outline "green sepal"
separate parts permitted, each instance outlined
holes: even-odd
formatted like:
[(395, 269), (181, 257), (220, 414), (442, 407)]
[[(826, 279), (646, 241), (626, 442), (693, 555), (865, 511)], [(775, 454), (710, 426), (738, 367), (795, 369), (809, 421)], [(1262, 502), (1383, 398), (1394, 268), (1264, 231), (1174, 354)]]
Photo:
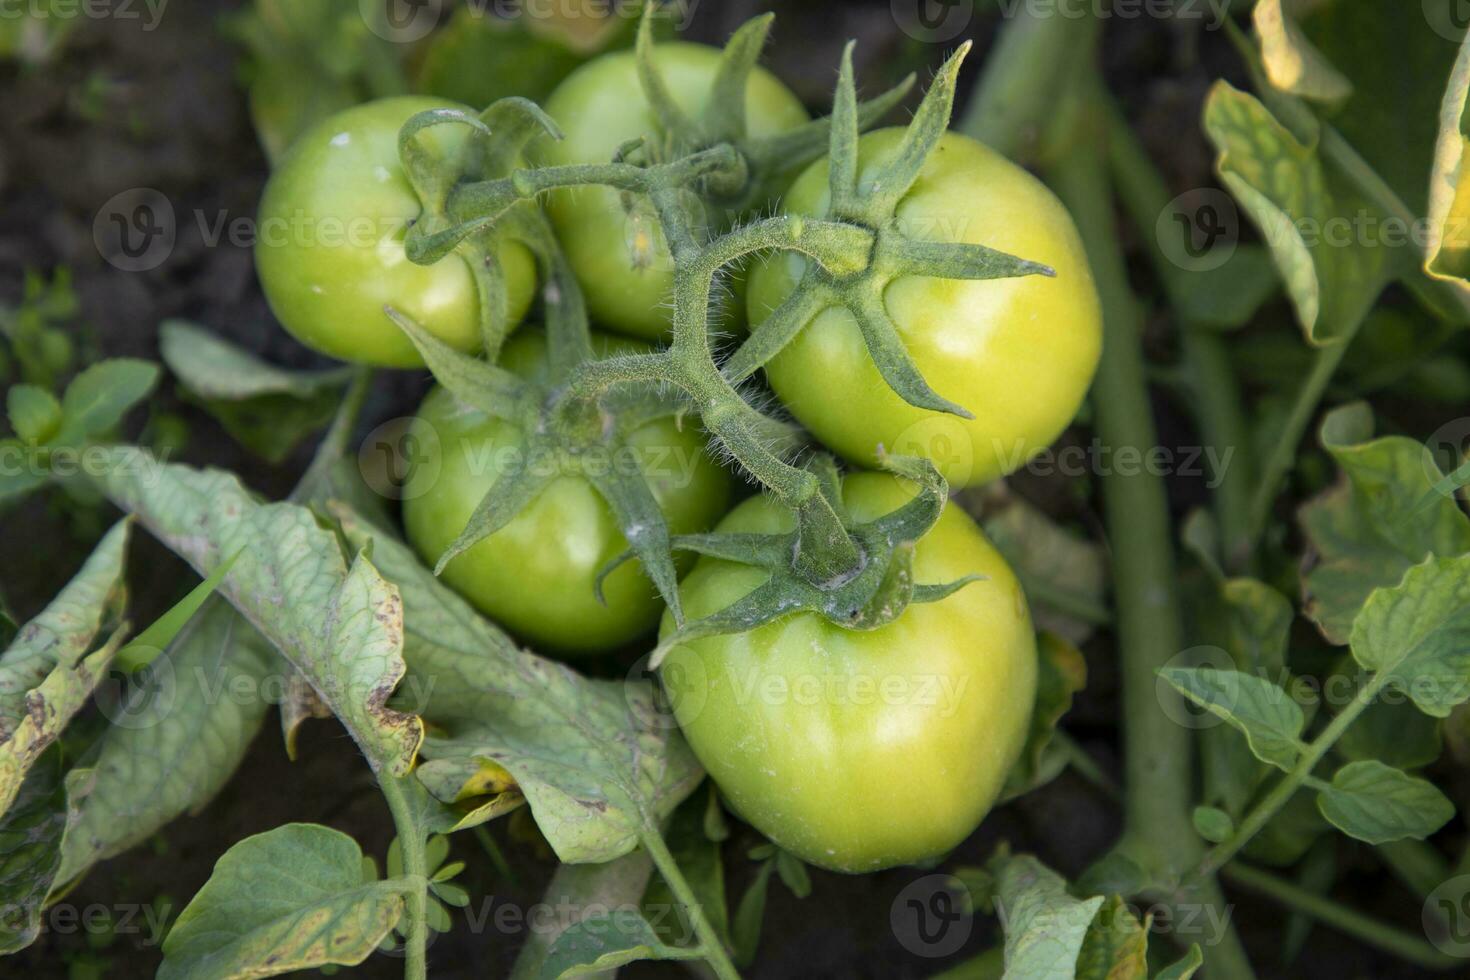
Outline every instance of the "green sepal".
[(767, 569), (771, 579), (739, 600), (708, 616), (687, 622), (661, 641), (649, 660), (655, 669), (674, 646), (700, 637), (748, 631), (795, 612), (812, 612), (845, 629), (870, 631), (891, 623), (913, 602), (936, 602), (984, 576), (967, 576), (949, 583), (916, 585), (911, 567), (916, 543), (937, 521), (947, 498), (947, 483), (929, 460), (886, 455), (880, 461), (886, 470), (920, 484), (917, 495), (901, 507), (872, 521), (854, 524), (842, 510), (831, 457), (818, 456), (811, 466), (820, 483), (823, 499), (831, 503), (865, 558), (854, 574), (838, 582), (815, 586), (793, 566), (800, 530), (779, 534), (705, 534), (673, 536), (673, 549)]
[(507, 371), (478, 358), (466, 354), (446, 344), (409, 317), (390, 307), (385, 307), (384, 312), (412, 341), (437, 381), (463, 402), (497, 418), (511, 419), (517, 416), (531, 393), (531, 388), (526, 382)]
[(449, 562), (480, 541), (504, 527), (560, 475), (560, 467), (533, 466), (532, 462), (546, 459), (537, 449), (557, 451), (544, 440), (531, 440), (496, 481), (477, 506), (458, 536), (438, 559), (434, 569), (435, 576), (442, 574)]
[[(684, 621), (677, 585), (678, 575), (673, 559), (669, 530), (649, 483), (642, 475), (621, 472), (615, 465), (604, 469), (584, 471), (589, 481), (609, 506), (633, 554), (640, 560), (644, 572), (650, 578), (678, 624), (682, 625)], [(602, 579), (600, 575), (595, 585), (600, 600)]]

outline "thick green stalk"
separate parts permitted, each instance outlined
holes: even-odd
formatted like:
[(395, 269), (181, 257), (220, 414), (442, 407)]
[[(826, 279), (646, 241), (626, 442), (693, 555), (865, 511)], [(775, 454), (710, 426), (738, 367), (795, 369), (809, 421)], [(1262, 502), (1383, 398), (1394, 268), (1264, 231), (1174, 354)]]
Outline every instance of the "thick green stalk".
[[(1193, 740), (1166, 714), (1162, 700), (1178, 696), (1159, 689), (1156, 674), (1183, 648), (1173, 542), (1166, 491), (1161, 476), (1142, 470), (1134, 474), (1110, 473), (1101, 482), (1112, 553), (1117, 645), (1121, 654), (1126, 788), (1124, 836), (1117, 849), (1159, 883), (1174, 881), (1197, 859), (1202, 847), (1191, 822)], [(1092, 395), (1098, 435), (1115, 453), (1129, 446), (1144, 454), (1157, 443), (1140, 340), (1142, 313), (1130, 290), (1113, 215), (1113, 199), (1107, 175), (1095, 163), (1107, 152), (1096, 104), (1088, 102), (1093, 110), (1077, 113), (1067, 151), (1055, 154), (1048, 170), (1053, 185), (1077, 222), (1103, 302), (1104, 347)], [(1206, 954), (1213, 977), (1251, 977), (1251, 967), (1234, 929), (1228, 927)], [(1199, 881), (1183, 900), (1222, 907), (1225, 903), (1213, 878)]]
[[(1237, 381), (1231, 367), (1225, 340), (1220, 334), (1187, 322), (1179, 323), (1185, 376), (1205, 444), (1234, 453), (1214, 478), (1217, 484), (1213, 498), (1225, 564), (1235, 571), (1249, 568), (1251, 551), (1250, 518), (1251, 498), (1256, 485), (1251, 463), (1250, 442)], [(1176, 310), (1183, 308), (1182, 291), (1192, 288), (1188, 273), (1168, 259), (1154, 231), (1158, 216), (1167, 210), (1170, 200), (1167, 186), (1114, 100), (1108, 99), (1109, 153), (1112, 174), (1121, 198), (1140, 237), (1146, 244), (1153, 268)]]
[(1224, 867), (1222, 874), (1234, 884), (1274, 899), (1356, 940), (1381, 950), (1417, 966), (1432, 970), (1445, 970), (1464, 966), (1464, 960), (1440, 952), (1418, 935), (1391, 927), (1369, 916), (1338, 904), (1332, 900), (1270, 874), (1238, 863)]

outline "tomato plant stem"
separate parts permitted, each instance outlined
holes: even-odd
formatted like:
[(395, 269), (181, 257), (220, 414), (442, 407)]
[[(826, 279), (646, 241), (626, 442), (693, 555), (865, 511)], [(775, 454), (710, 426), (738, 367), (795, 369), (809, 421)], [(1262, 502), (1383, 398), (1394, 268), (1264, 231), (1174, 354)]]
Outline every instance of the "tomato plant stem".
[(1276, 814), (1312, 774), (1313, 770), (1351, 724), (1385, 687), (1392, 675), (1388, 672), (1379, 672), (1361, 689), (1357, 695), (1322, 731), (1304, 750), (1298, 762), (1246, 816), (1231, 836), (1210, 851), (1193, 874), (1197, 879), (1214, 874), (1235, 856)]
[(1358, 911), (1345, 907), (1323, 896), (1266, 872), (1238, 863), (1231, 863), (1223, 869), (1224, 876), (1234, 884), (1274, 899), (1309, 917), (1360, 941), (1418, 966), (1433, 970), (1444, 970), (1463, 964), (1463, 960), (1444, 954), (1414, 934), (1394, 928)]
[(367, 367), (357, 367), (341, 402), (326, 433), (313, 456), (307, 470), (288, 499), (294, 502), (311, 501), (329, 480), (331, 471), (347, 452), (355, 426), (373, 379), (374, 371)]
[[(1166, 715), (1162, 699), (1178, 696), (1159, 689), (1156, 673), (1183, 648), (1168, 502), (1162, 477), (1146, 470), (1104, 475), (1101, 484), (1112, 555), (1117, 645), (1121, 654), (1126, 788), (1124, 836), (1117, 849), (1156, 881), (1172, 880), (1198, 857), (1201, 846), (1190, 819), (1193, 741)], [(1116, 452), (1127, 446), (1146, 453), (1157, 441), (1140, 341), (1142, 312), (1130, 289), (1114, 221), (1112, 190), (1106, 172), (1096, 164), (1107, 152), (1096, 104), (1070, 118), (1076, 129), (1070, 151), (1052, 156), (1048, 170), (1052, 183), (1076, 221), (1097, 281), (1104, 312), (1104, 346), (1092, 397), (1099, 438)], [(1206, 952), (1212, 975), (1222, 977), (1254, 976), (1234, 929), (1227, 924)], [(1196, 881), (1189, 900), (1220, 908), (1225, 904), (1214, 879)], [(1100, 81), (1086, 90), (1100, 90)]]
[(1194, 287), (1187, 272), (1169, 260), (1156, 231), (1157, 219), (1169, 209), (1170, 197), (1167, 186), (1114, 99), (1107, 98), (1109, 153), (1112, 178), (1141, 240), (1145, 242), (1155, 272), (1177, 315), (1186, 379), (1204, 443), (1230, 454), (1212, 476), (1216, 482), (1213, 500), (1225, 565), (1234, 570), (1248, 570), (1251, 563), (1250, 517), (1254, 480), (1247, 426), (1242, 408), (1239, 386), (1230, 365), (1225, 341), (1219, 333), (1184, 319), (1183, 292)]
[(687, 914), (700, 942), (700, 951), (705, 960), (720, 980), (739, 980), (739, 974), (718, 935), (709, 922), (700, 903), (685, 879), (675, 859), (665, 844), (656, 826), (649, 824), (641, 836), (644, 847), (664, 881)]
[(1299, 444), (1319, 406), (1328, 384), (1338, 368), (1357, 329), (1356, 325), (1339, 341), (1317, 350), (1311, 371), (1301, 384), (1289, 414), (1278, 433), (1270, 454), (1265, 462), (1251, 502), (1247, 532), (1247, 540), (1252, 551), (1258, 546), (1269, 519), (1280, 485), (1292, 469)]
[(410, 808), (400, 781), (383, 773), (378, 780), (393, 819), (399, 842), (404, 876), (412, 880), (414, 886), (406, 892), (405, 915), (409, 922), (405, 934), (405, 980), (425, 980), (427, 973), (426, 955), (427, 940), (426, 900), (428, 887), (424, 836)]

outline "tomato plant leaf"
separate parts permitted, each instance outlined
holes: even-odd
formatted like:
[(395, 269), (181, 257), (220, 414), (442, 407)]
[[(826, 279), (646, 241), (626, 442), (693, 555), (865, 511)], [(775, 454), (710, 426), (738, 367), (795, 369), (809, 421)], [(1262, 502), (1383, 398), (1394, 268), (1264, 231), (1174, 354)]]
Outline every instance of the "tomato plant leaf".
[(616, 910), (592, 915), (572, 925), (554, 941), (538, 976), (544, 980), (599, 974), (639, 960), (687, 960), (702, 958), (697, 950), (668, 946), (660, 941), (647, 921), (640, 915), (629, 910)]
[[(1343, 733), (1333, 747), (1349, 761), (1376, 760), (1397, 768), (1414, 769), (1428, 765), (1439, 757), (1442, 747), (1442, 721), (1419, 710), (1408, 697), (1400, 692), (1387, 692), (1375, 698)], [(1334, 694), (1332, 700), (1340, 703), (1351, 703), (1342, 699), (1355, 697), (1369, 679), (1350, 656), (1345, 656), (1335, 664), (1323, 687)]]
[(1216, 807), (1198, 806), (1192, 812), (1192, 821), (1197, 833), (1205, 840), (1211, 843), (1218, 843), (1226, 839), (1234, 832), (1235, 824), (1230, 814)]
[(65, 445), (72, 445), (107, 432), (119, 423), (125, 414), (152, 391), (159, 374), (159, 366), (147, 361), (125, 358), (118, 358), (99, 362), (83, 370), (70, 382), (61, 400), (63, 419), (60, 431), (53, 441)]
[(1358, 207), (1352, 192), (1334, 185), (1317, 153), (1317, 133), (1294, 133), (1253, 96), (1219, 80), (1211, 90), (1203, 115), (1206, 131), (1219, 153), (1217, 168), (1224, 183), (1260, 229), (1282, 275), (1307, 340), (1318, 345), (1335, 342), (1354, 331), (1394, 272), (1380, 249), (1370, 249), (1356, 242), (1329, 241), (1328, 223), (1371, 211)]
[(43, 444), (56, 434), (62, 422), (62, 410), (60, 402), (47, 389), (31, 384), (15, 384), (7, 390), (6, 403), (10, 424), (18, 436), (24, 441), (31, 444)]
[(1294, 766), (1302, 750), (1300, 738), (1305, 721), (1301, 708), (1277, 685), (1263, 678), (1232, 670), (1168, 667), (1160, 672), (1162, 677), (1184, 696), (1242, 732), (1256, 757), (1283, 770), (1289, 770)]
[(1190, 980), (1205, 962), (1199, 944), (1191, 944), (1185, 956), (1156, 974), (1153, 980)]
[(1464, 281), (1470, 277), (1470, 168), (1466, 167), (1466, 151), (1470, 144), (1470, 133), (1467, 129), (1467, 99), (1470, 95), (1470, 34), (1462, 41), (1443, 101), (1429, 191), (1427, 272), (1436, 278)]
[(757, 870), (755, 878), (742, 896), (731, 924), (732, 949), (734, 961), (742, 967), (747, 967), (754, 962), (759, 946), (769, 888), (769, 881), (775, 870), (775, 860), (764, 860)]
[(609, 861), (633, 849), (647, 824), (669, 813), (703, 777), (682, 737), (655, 710), (649, 684), (588, 680), (565, 666), (522, 651), (426, 570), (407, 546), (365, 524), (347, 510), (335, 509), (346, 538), (359, 548), (372, 542), (375, 560), (402, 591), (406, 613), (405, 647), (411, 687), (429, 693), (424, 715), (436, 732), (423, 746), (428, 760), (491, 759), (510, 772), (527, 800), (538, 825), (563, 862)]
[(326, 426), (341, 401), (342, 390), (353, 377), (351, 367), (316, 371), (282, 369), (271, 364), (202, 327), (183, 320), (169, 320), (160, 325), (160, 349), (163, 360), (182, 385), (185, 395), (212, 415), (230, 435), (252, 452), (271, 462), (280, 463), (307, 435)]
[(219, 591), (305, 675), (323, 701), (344, 724), (375, 770), (402, 776), (411, 767), (424, 733), (419, 718), (390, 709), (386, 703), (404, 672), (402, 606), (398, 593), (361, 554), (348, 567), (335, 536), (318, 525), (309, 509), (289, 503), (260, 504), (231, 473), (172, 465), (140, 466), (135, 448), (115, 447), (98, 481), (105, 493), (122, 508), (133, 513), (161, 541), (206, 575), (229, 555), (240, 555)]
[(1352, 625), (1351, 650), (1358, 663), (1369, 670), (1390, 675), (1391, 683), (1410, 697), (1422, 712), (1440, 718), (1447, 717), (1452, 708), (1470, 698), (1470, 554), (1455, 558), (1431, 558), (1409, 570), (1398, 585), (1373, 592)]
[(1040, 628), (1079, 644), (1091, 635), (1097, 622), (1108, 617), (1103, 602), (1107, 570), (1101, 548), (1077, 533), (1058, 524), (1020, 496), (1010, 493), (999, 480), (987, 488), (982, 523), (986, 534), (1020, 579)]
[(53, 669), (73, 667), (91, 645), (122, 592), (124, 563), (130, 527), (127, 521), (117, 523), (102, 539), (77, 574), (38, 617), (23, 626), (0, 658), (0, 742), (10, 737), (23, 719), (27, 692), (38, 686)]
[(1339, 102), (1352, 94), (1352, 83), (1328, 61), (1306, 36), (1293, 18), (1283, 8), (1283, 0), (1260, 0), (1253, 9), (1253, 22), (1260, 44), (1262, 60), (1270, 83), (1282, 91), (1308, 99), (1323, 102)]
[(1120, 896), (1112, 895), (1104, 901), (1087, 929), (1073, 974), (1077, 980), (1148, 980), (1147, 952), (1148, 944), (1148, 930), (1131, 911)]
[(509, 772), (493, 760), (485, 758), (450, 758), (423, 762), (415, 771), (417, 778), (429, 794), (450, 809), (456, 819), (440, 829), (449, 832), (471, 828), (508, 813), (525, 804), (525, 799)]
[(67, 777), (67, 789), (79, 812), (66, 834), (58, 882), (74, 881), (91, 866), (139, 844), (182, 813), (199, 811), (232, 775), (262, 723), (270, 705), (269, 684), (288, 669), (268, 642), (222, 600), (214, 599), (168, 650), (135, 678), (132, 690), (101, 702), (111, 724)]
[(1038, 635), (1038, 679), (1035, 704), (1025, 746), (1019, 759), (1008, 776), (1000, 799), (1008, 800), (1032, 791), (1059, 774), (1060, 770), (1046, 765), (1046, 755), (1061, 719), (1070, 708), (1074, 695), (1085, 687), (1087, 679), (1086, 664), (1079, 650), (1068, 641), (1052, 633), (1043, 632)]
[(62, 838), (68, 822), (67, 796), (62, 782), (60, 750), (54, 746), (27, 775), (13, 804), (0, 818), (0, 895), (5, 895), (5, 903), (0, 912), (0, 956), (13, 953), (31, 944), (40, 932), (41, 910), (61, 860)]
[(1082, 900), (1069, 895), (1063, 879), (1029, 855), (1018, 855), (1004, 860), (997, 872), (996, 904), (1004, 925), (1006, 975), (1021, 980), (1073, 975), (1090, 927), (1104, 901), (1102, 895)]
[(1433, 554), (1454, 555), (1470, 551), (1470, 522), (1451, 493), (1424, 505), (1423, 500), (1443, 474), (1428, 447), (1409, 439), (1392, 436), (1369, 441), (1370, 428), (1362, 405), (1348, 405), (1329, 414), (1322, 427), (1322, 442), (1343, 470), (1344, 480), (1302, 507), (1298, 516), (1315, 553), (1304, 576), (1305, 610), (1332, 643), (1347, 644), (1354, 619), (1374, 589), (1398, 583), (1408, 569)]
[(363, 881), (363, 854), (354, 840), (341, 832), (313, 824), (290, 824), (239, 841), (219, 859), (209, 879), (179, 916), (164, 942), (160, 980), (205, 980), (269, 976), (333, 964), (357, 965), (375, 950), (404, 912), (405, 880)]
[(1334, 774), (1331, 784), (1321, 789), (1317, 802), (1322, 815), (1345, 834), (1372, 844), (1380, 844), (1407, 838), (1422, 839), (1434, 833), (1454, 816), (1455, 808), (1439, 789), (1429, 782), (1373, 760), (1348, 763)]
[(25, 714), (0, 747), (0, 813), (4, 813), (15, 799), (28, 772), (49, 746), (55, 742), (75, 714), (86, 704), (94, 688), (113, 660), (125, 637), (125, 626), (119, 628), (102, 647), (71, 664), (57, 664), (39, 685), (25, 694)]

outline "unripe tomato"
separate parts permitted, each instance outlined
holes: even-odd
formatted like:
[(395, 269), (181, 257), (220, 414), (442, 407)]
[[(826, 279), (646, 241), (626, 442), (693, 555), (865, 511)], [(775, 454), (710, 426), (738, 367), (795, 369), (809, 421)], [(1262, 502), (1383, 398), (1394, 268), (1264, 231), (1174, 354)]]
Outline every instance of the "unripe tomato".
[[(636, 560), (620, 566), (603, 583), (606, 606), (594, 594), (595, 578), (607, 563), (627, 550), (627, 543), (609, 508), (583, 475), (560, 476), (504, 527), (453, 559), (442, 578), (489, 616), (529, 642), (562, 654), (594, 653), (622, 646), (654, 628), (664, 604)], [(474, 509), (527, 444), (520, 427), (461, 404), (447, 389), (436, 387), (426, 398), (410, 431), (422, 455), (406, 488), (403, 515), (408, 536), (427, 563), (434, 564), (462, 530)], [(698, 426), (666, 417), (643, 425), (628, 436), (632, 454), (615, 453), (600, 462), (610, 466), (642, 465), (673, 534), (707, 530), (729, 506), (730, 476), (709, 457)], [(513, 337), (503, 351), (501, 365), (526, 377), (542, 377), (546, 367), (545, 337), (539, 330)], [(598, 334), (593, 339), (601, 356), (649, 350), (641, 342)]]
[[(456, 251), (429, 267), (411, 263), (403, 249), (404, 234), (423, 208), (401, 165), (397, 144), (400, 127), (415, 113), (434, 108), (466, 109), (455, 103), (424, 97), (393, 97), (362, 104), (329, 117), (296, 140), (267, 184), (260, 208), (255, 257), (260, 280), (273, 312), (290, 333), (312, 348), (347, 361), (393, 367), (415, 367), (424, 364), (413, 344), (383, 312), (385, 304), (395, 307), (445, 342), (468, 353), (481, 343), (478, 291), (466, 260)], [(536, 281), (535, 261), (523, 246), (507, 241), (497, 251), (505, 275), (512, 323), (518, 322), (529, 307)], [(425, 130), (420, 137), (449, 156), (462, 144), (468, 129), (448, 124)]]
[[(644, 201), (631, 221), (618, 191), (601, 185), (555, 191), (546, 203), (562, 245), (582, 287), (593, 318), (611, 328), (648, 339), (659, 339), (670, 327), (674, 267), (660, 225)], [(634, 53), (627, 51), (603, 55), (581, 67), (561, 83), (545, 106), (565, 133), (563, 141), (545, 141), (539, 154), (544, 165), (608, 163), (623, 143), (644, 136), (655, 154), (660, 152), (659, 126), (638, 80)], [(720, 59), (719, 50), (694, 43), (664, 43), (655, 48), (655, 60), (676, 103), (690, 116), (699, 112), (707, 101)], [(771, 73), (756, 67), (747, 84), (747, 122), (751, 137), (770, 136), (806, 123), (810, 118), (796, 96)], [(706, 217), (714, 231), (726, 222), (719, 215)]]
[[(673, 647), (659, 672), (676, 717), (693, 750), (734, 810), (773, 841), (808, 862), (834, 870), (862, 873), (944, 854), (969, 835), (992, 805), (1025, 742), (1036, 685), (1037, 656), (1029, 609), (1013, 572), (968, 516), (951, 504), (916, 547), (913, 572), (918, 583), (945, 583), (973, 573), (988, 576), (935, 603), (912, 604), (893, 622), (870, 632), (846, 630), (808, 611), (791, 614), (750, 632), (696, 639)], [(681, 583), (685, 614), (694, 619), (719, 611), (761, 585), (768, 575), (756, 568), (704, 557)], [(912, 488), (887, 474), (859, 473), (845, 479), (844, 501), (858, 520), (890, 512), (911, 497)], [(793, 518), (764, 496), (744, 501), (718, 526), (720, 531), (766, 533), (791, 530)], [(664, 615), (663, 636), (673, 631), (671, 616)]]
[[(896, 279), (884, 291), (884, 303), (915, 365), (937, 393), (973, 413), (970, 420), (910, 406), (889, 388), (872, 362), (854, 317), (842, 306), (822, 311), (765, 369), (770, 384), (795, 417), (825, 444), (858, 465), (874, 466), (878, 449), (933, 459), (953, 486), (974, 486), (1013, 471), (1051, 443), (1074, 418), (1090, 385), (1102, 347), (1100, 304), (1080, 238), (1066, 209), (1040, 181), (982, 144), (952, 131), (942, 138), (896, 213), (903, 232), (916, 239), (980, 244), (1053, 267), (1057, 275), (966, 282), (913, 275)], [(804, 261), (792, 252), (757, 262), (749, 276), (748, 307), (752, 327), (764, 321), (791, 292), (803, 273)], [(791, 186), (783, 206), (792, 213), (824, 216), (830, 204), (826, 159), (806, 170)], [(904, 135), (899, 128), (865, 134), (859, 145), (860, 181), (894, 152)]]

